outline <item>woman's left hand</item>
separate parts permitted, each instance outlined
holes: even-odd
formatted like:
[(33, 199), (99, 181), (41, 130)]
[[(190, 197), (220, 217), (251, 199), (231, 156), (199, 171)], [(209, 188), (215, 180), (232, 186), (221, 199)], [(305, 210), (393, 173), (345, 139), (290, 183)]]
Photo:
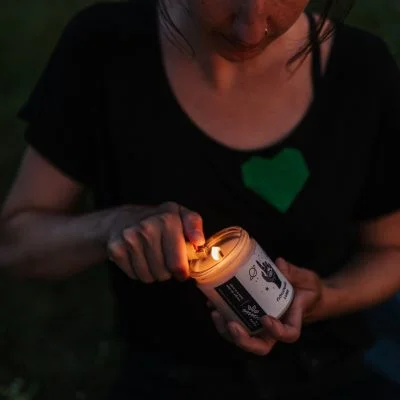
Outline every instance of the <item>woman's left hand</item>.
[(303, 323), (311, 319), (314, 311), (320, 306), (324, 286), (323, 282), (316, 273), (307, 269), (296, 267), (281, 258), (277, 260), (276, 265), (283, 274), (294, 287), (295, 294), (294, 299), (290, 307), (281, 320), (266, 316), (261, 319), (264, 329), (262, 333), (256, 336), (250, 336), (246, 330), (236, 321), (226, 321), (218, 311), (214, 310), (211, 315), (217, 330), (224, 338), (234, 343), (239, 347), (244, 350), (261, 356), (266, 355), (270, 352), (277, 342), (293, 343), (300, 338)]

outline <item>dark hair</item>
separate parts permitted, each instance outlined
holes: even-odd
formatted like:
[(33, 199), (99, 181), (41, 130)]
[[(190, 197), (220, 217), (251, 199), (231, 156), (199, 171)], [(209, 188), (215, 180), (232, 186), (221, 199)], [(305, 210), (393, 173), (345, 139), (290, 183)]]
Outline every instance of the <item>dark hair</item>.
[[(289, 60), (289, 65), (302, 57), (306, 57), (312, 50), (315, 46), (320, 44), (329, 39), (335, 31), (335, 27), (331, 26), (327, 29), (324, 28), (328, 19), (332, 19), (336, 21), (342, 21), (348, 14), (352, 8), (356, 0), (310, 0), (309, 11), (320, 13), (320, 17), (317, 28), (317, 34), (316, 38), (312, 38), (302, 49)], [(158, 8), (167, 28), (171, 40), (184, 50), (185, 45), (190, 48), (192, 55), (196, 54), (195, 53), (193, 48), (174, 23), (167, 9), (166, 0), (157, 0)]]

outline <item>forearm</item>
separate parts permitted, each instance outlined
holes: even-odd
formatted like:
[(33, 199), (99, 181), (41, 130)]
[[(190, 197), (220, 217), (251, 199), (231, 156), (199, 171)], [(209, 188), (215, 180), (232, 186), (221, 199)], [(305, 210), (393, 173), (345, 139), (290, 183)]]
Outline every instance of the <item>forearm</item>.
[(400, 249), (384, 249), (380, 250), (369, 250), (362, 253), (338, 273), (325, 280), (325, 283), (320, 304), (312, 315), (311, 320), (317, 320), (329, 318), (361, 310), (380, 303), (390, 298), (400, 290)]
[(115, 212), (113, 209), (89, 214), (74, 216), (27, 212), (16, 216), (7, 221), (3, 221), (0, 227), (0, 271), (21, 278), (40, 278), (53, 279), (67, 277), (77, 273), (93, 265), (102, 261), (106, 258), (106, 235), (108, 227)]

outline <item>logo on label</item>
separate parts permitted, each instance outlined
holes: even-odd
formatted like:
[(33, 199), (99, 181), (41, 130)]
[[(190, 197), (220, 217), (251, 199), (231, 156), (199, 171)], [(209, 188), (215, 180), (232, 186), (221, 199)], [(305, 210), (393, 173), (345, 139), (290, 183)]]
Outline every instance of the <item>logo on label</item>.
[(269, 283), (273, 283), (280, 289), (282, 285), (282, 281), (279, 278), (275, 270), (272, 266), (271, 264), (264, 260), (261, 264), (257, 259), (257, 264), (262, 271), (261, 274), (264, 280)]
[(221, 285), (215, 288), (218, 293), (251, 332), (255, 332), (263, 327), (259, 319), (267, 314), (266, 313), (257, 301), (252, 296), (250, 292), (246, 288), (238, 279), (237, 277), (233, 277), (233, 278)]
[(244, 314), (251, 318), (255, 318), (256, 319), (260, 318), (260, 311), (258, 310), (256, 305), (252, 306), (248, 305), (247, 308), (243, 308), (242, 311)]

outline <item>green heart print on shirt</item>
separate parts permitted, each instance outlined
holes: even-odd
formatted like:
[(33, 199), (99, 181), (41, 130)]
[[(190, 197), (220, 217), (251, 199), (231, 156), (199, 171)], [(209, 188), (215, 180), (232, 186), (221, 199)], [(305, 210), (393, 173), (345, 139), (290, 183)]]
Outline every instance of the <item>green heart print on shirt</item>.
[(292, 148), (286, 148), (272, 158), (265, 158), (258, 156), (253, 156), (246, 162), (241, 167), (243, 183), (246, 187), (254, 192), (282, 213), (286, 213), (304, 187), (309, 177), (310, 173), (303, 155), (299, 150)]

